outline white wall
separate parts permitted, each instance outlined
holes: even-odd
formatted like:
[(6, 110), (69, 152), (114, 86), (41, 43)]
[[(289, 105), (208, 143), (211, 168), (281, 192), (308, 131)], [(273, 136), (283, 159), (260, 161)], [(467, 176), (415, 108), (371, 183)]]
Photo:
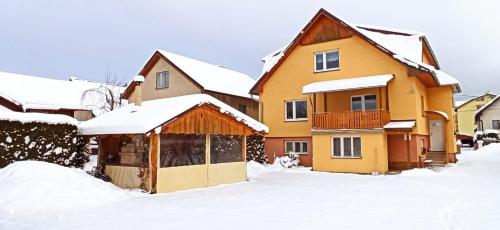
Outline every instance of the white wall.
[(482, 120), (484, 129), (492, 129), (492, 120), (500, 120), (500, 100), (495, 101), (495, 102), (482, 112), (482, 114), (480, 118)]

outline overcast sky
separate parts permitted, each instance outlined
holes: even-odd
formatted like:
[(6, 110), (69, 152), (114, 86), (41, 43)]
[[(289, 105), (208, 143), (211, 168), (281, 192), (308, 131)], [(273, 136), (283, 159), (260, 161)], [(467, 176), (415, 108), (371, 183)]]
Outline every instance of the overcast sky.
[(155, 49), (159, 48), (227, 67), (247, 74), (255, 78), (260, 74), (261, 58), (290, 41), (319, 9), (323, 8), (351, 22), (421, 31), (426, 33), (443, 69), (461, 81), (464, 95), (477, 95), (487, 91), (500, 93), (500, 17), (498, 1), (441, 1), (431, 0), (409, 1), (358, 1), (354, 0), (336, 1), (261, 1), (253, 0), (237, 1), (233, 0), (221, 1), (145, 1), (64, 0), (58, 1), (26, 0), (0, 1), (0, 71), (11, 72), (62, 79), (66, 79), (70, 75), (92, 80), (102, 80), (107, 70), (127, 82), (136, 74)]

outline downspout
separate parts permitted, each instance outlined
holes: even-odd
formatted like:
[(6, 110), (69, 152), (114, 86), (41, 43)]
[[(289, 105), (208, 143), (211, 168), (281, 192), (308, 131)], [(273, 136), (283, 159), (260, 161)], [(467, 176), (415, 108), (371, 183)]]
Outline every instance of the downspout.
[(407, 147), (406, 151), (407, 155), (407, 169), (410, 169), (410, 136), (409, 132), (406, 132), (405, 134), (405, 138), (407, 143)]

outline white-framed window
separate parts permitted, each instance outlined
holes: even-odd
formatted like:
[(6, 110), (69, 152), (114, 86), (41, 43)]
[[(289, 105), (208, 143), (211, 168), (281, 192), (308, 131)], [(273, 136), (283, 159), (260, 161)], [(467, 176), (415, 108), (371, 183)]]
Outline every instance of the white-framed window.
[(300, 121), (307, 120), (307, 100), (293, 100), (291, 101), (285, 101), (285, 120), (288, 121)]
[(340, 137), (333, 137), (332, 140), (332, 154), (333, 158), (361, 158), (361, 137), (353, 136), (344, 136)]
[(376, 95), (357, 95), (355, 96), (351, 96), (351, 111), (359, 111), (372, 110), (376, 110), (377, 108), (377, 100)]
[(495, 129), (500, 130), (500, 120), (492, 120), (492, 128)]
[(340, 62), (339, 61), (339, 50), (332, 50), (330, 51), (329, 51), (314, 53), (314, 56), (315, 72), (319, 72), (333, 70), (338, 70)]
[(169, 86), (169, 75), (168, 71), (163, 71), (161, 72), (157, 72), (156, 75), (156, 88), (159, 89), (168, 88)]
[(285, 141), (285, 153), (294, 152), (300, 154), (307, 154), (308, 152), (308, 142), (306, 141), (297, 141), (293, 140), (295, 141)]

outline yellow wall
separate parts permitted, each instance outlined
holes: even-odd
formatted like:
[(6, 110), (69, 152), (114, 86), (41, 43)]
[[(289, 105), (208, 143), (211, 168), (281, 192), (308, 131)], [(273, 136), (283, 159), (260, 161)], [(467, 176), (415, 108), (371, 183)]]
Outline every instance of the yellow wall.
[(158, 168), (157, 187), (157, 192), (168, 192), (187, 189), (204, 187), (208, 186), (207, 165), (196, 165), (192, 166), (183, 166), (164, 168)]
[[(164, 59), (160, 59), (153, 67), (145, 77), (145, 81), (142, 86), (142, 100), (144, 101), (171, 97), (187, 95), (201, 93), (201, 90), (198, 88), (181, 73), (176, 69), (172, 66), (168, 64)], [(156, 89), (156, 72), (169, 71), (169, 87), (161, 89)], [(128, 98), (129, 101), (134, 101), (135, 94), (134, 95), (134, 91)]]
[[(310, 136), (312, 109), (312, 105), (308, 102), (308, 121), (290, 122), (284, 120), (284, 101), (294, 99), (305, 99), (309, 101), (310, 96), (302, 94), (302, 87), (309, 83), (321, 81), (386, 74), (394, 74), (396, 78), (389, 82), (388, 90), (391, 119), (395, 120), (416, 119), (417, 111), (417, 97), (409, 92), (415, 91), (416, 78), (407, 76), (407, 68), (357, 36), (349, 38), (303, 46), (298, 46), (288, 57), (263, 87), (263, 92), (259, 95), (263, 105), (263, 122), (271, 128), (268, 137), (287, 137)], [(320, 51), (333, 50), (338, 48), (340, 59), (340, 70), (314, 73), (314, 62), (313, 53)], [(317, 96), (318, 108), (322, 108), (321, 101), (321, 93)], [(349, 91), (353, 96), (356, 92)], [(348, 100), (341, 103), (350, 103)]]
[(230, 163), (226, 163), (212, 164), (208, 165), (208, 177), (209, 175), (208, 185), (210, 186), (222, 184), (232, 183), (246, 181), (247, 177), (246, 172), (246, 162), (234, 162)]
[(475, 121), (475, 114), (478, 105), (484, 105), (490, 101), (495, 97), (492, 95), (483, 95), (485, 96), (470, 101), (457, 109), (456, 114), (458, 133), (470, 135), (474, 135), (474, 129), (476, 128)]
[[(381, 132), (375, 132), (371, 133), (367, 132), (361, 133), (320, 133), (312, 135), (314, 152), (313, 159), (313, 169), (317, 171), (338, 172), (370, 173), (375, 172), (384, 173), (388, 171), (387, 137), (385, 133)], [(350, 159), (344, 158), (333, 158), (332, 147), (332, 137), (336, 137), (339, 136), (357, 136), (361, 137), (361, 147), (362, 157)]]

